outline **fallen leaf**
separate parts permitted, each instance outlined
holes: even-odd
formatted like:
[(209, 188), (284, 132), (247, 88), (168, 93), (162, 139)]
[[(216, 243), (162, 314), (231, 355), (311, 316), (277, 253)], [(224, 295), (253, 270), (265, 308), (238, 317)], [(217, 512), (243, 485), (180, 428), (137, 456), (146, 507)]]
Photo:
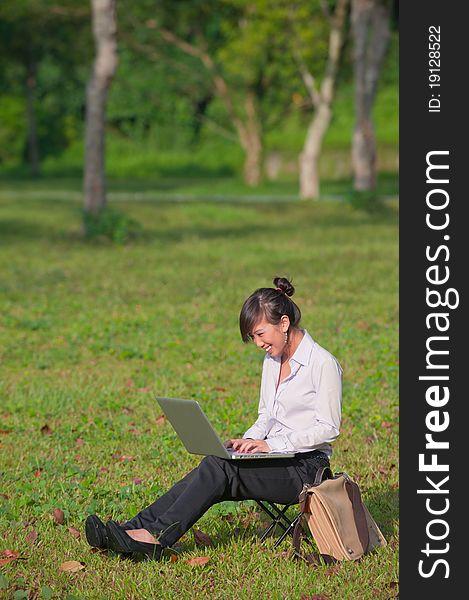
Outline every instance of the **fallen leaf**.
[(63, 524), (64, 522), (64, 513), (61, 509), (57, 508), (53, 510), (53, 518), (55, 523), (58, 524)]
[(40, 468), (38, 469), (34, 472), (34, 477), (40, 477), (41, 473), (42, 473), (43, 469)]
[(38, 536), (38, 534), (33, 528), (26, 536), (26, 541), (29, 543), (33, 543), (37, 540)]
[(135, 478), (134, 480), (133, 478), (133, 482), (135, 485), (139, 485), (143, 483), (143, 479), (139, 478)]
[(212, 389), (216, 390), (214, 391), (225, 392), (226, 390), (226, 388), (219, 386), (216, 387)]
[(16, 559), (17, 558), (21, 555), (20, 554), (18, 551), (14, 551), (9, 549), (7, 549), (0, 552), (0, 556), (4, 556), (6, 558)]
[(121, 462), (125, 462), (129, 461), (134, 460), (132, 456), (126, 455), (121, 455), (117, 453), (115, 454), (113, 454), (112, 457), (113, 458), (120, 461)]
[(234, 514), (230, 513), (230, 514), (225, 515), (224, 514), (222, 518), (226, 521), (231, 524), (234, 523), (236, 518)]
[(387, 421), (383, 421), (381, 424), (382, 427), (387, 429), (391, 428), (393, 424), (392, 423)]
[(61, 564), (59, 568), (61, 571), (73, 573), (77, 572), (83, 569), (84, 569), (85, 565), (83, 563), (76, 561), (66, 561)]
[(129, 455), (123, 455), (119, 457), (119, 461), (123, 462), (127, 462), (135, 460), (134, 459), (134, 457)]
[(74, 538), (79, 539), (81, 534), (79, 530), (73, 527), (69, 527), (68, 530), (69, 532)]
[(125, 384), (127, 388), (132, 388), (134, 385), (133, 379), (129, 378), (126, 383), (127, 384)]
[(206, 557), (200, 556), (199, 557), (195, 557), (191, 559), (186, 560), (187, 563), (192, 566), (203, 565), (210, 561), (210, 557)]
[(212, 545), (212, 541), (209, 535), (205, 533), (200, 530), (193, 528), (194, 539), (195, 541), (196, 546), (210, 546)]
[(76, 447), (82, 447), (84, 444), (84, 440), (81, 438), (77, 438), (75, 443)]
[(336, 564), (331, 567), (329, 567), (323, 571), (324, 575), (328, 576), (329, 577), (336, 575), (340, 572), (341, 568), (341, 566), (340, 564)]
[(41, 433), (45, 435), (50, 435), (54, 432), (53, 431), (48, 424), (45, 424), (45, 425), (41, 427)]
[(162, 415), (158, 417), (155, 422), (157, 426), (158, 425), (163, 425), (166, 421), (166, 417), (163, 415)]
[(20, 553), (19, 552), (8, 549), (5, 550), (1, 552), (0, 551), (0, 556), (5, 557), (0, 559), (0, 566), (6, 565), (7, 564), (19, 558), (20, 557)]
[(170, 562), (176, 562), (178, 559), (178, 555), (176, 554), (171, 554), (170, 557)]
[(98, 470), (101, 472), (109, 472), (109, 468), (103, 467), (102, 467)]
[(148, 386), (149, 387), (146, 387), (138, 388), (138, 391), (144, 393), (146, 393), (151, 392), (152, 388)]
[(242, 526), (246, 529), (248, 528), (258, 521), (261, 515), (259, 513), (255, 512), (248, 512), (247, 515), (242, 518), (241, 522)]
[(192, 369), (193, 367), (194, 366), (190, 363), (186, 363), (184, 366), (188, 369)]

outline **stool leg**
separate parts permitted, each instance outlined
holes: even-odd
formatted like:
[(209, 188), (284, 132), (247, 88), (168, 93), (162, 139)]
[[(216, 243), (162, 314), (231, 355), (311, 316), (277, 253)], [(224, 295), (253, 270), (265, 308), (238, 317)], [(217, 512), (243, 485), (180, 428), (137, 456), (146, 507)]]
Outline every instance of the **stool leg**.
[(274, 544), (274, 549), (276, 549), (281, 542), (286, 538), (288, 534), (293, 535), (293, 531), (296, 524), (301, 517), (301, 512), (290, 524), (289, 526)]
[[(279, 509), (274, 503), (268, 503), (268, 505), (261, 501), (256, 500), (256, 502), (272, 520), (271, 523), (261, 537), (261, 541), (264, 541), (266, 538), (277, 525), (283, 530), (282, 541), (292, 526), (290, 519), (285, 515), (290, 505), (286, 505), (283, 509)], [(278, 545), (279, 541), (275, 544)]]

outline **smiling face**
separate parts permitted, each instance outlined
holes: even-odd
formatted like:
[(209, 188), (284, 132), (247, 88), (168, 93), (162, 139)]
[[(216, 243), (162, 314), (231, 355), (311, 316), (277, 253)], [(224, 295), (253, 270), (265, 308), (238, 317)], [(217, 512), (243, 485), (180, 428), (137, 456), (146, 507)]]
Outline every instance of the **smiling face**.
[(284, 315), (278, 324), (269, 323), (265, 318), (258, 322), (251, 332), (250, 337), (257, 347), (268, 353), (274, 357), (280, 357), (284, 351), (286, 342), (285, 338), (285, 334), (288, 330), (290, 325), (290, 321), (288, 316)]

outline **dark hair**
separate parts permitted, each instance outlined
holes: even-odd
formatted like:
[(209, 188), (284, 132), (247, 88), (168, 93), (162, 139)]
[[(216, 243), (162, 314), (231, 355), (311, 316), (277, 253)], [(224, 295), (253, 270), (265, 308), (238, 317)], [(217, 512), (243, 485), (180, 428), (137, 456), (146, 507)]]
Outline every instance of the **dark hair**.
[(275, 277), (273, 281), (275, 288), (259, 288), (248, 297), (243, 304), (240, 314), (239, 321), (241, 336), (244, 342), (250, 341), (253, 328), (264, 316), (269, 323), (274, 324), (279, 323), (283, 314), (289, 317), (291, 327), (295, 327), (299, 324), (301, 317), (301, 312), (297, 305), (290, 298), (296, 290), (288, 279), (281, 277)]

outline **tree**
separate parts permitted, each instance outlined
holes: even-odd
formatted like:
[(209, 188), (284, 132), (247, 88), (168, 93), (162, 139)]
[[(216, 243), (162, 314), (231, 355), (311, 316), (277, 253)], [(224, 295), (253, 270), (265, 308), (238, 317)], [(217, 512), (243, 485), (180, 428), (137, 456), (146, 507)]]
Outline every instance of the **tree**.
[[(39, 132), (38, 105), (42, 99), (40, 85), (41, 69), (47, 61), (55, 64), (69, 79), (76, 65), (80, 62), (86, 47), (85, 37), (82, 33), (83, 23), (89, 11), (80, 0), (70, 0), (65, 7), (53, 0), (26, 0), (19, 2), (12, 0), (4, 0), (0, 5), (0, 52), (6, 68), (2, 70), (2, 84), (6, 86), (11, 95), (24, 98), (26, 129), (26, 155), (33, 175), (39, 175), (42, 152)], [(54, 115), (56, 123), (61, 119)], [(70, 45), (74, 49), (70, 53)]]
[(355, 107), (356, 116), (352, 142), (352, 164), (354, 179), (354, 188), (358, 191), (372, 191), (376, 185), (376, 144), (374, 128), (371, 115), (376, 93), (380, 70), (390, 38), (390, 18), (391, 2), (387, 0), (352, 0), (352, 8), (351, 19), (354, 44)]
[(117, 29), (115, 11), (115, 0), (92, 0), (92, 25), (96, 49), (95, 58), (91, 76), (87, 85), (86, 98), (85, 149), (84, 188), (84, 202), (85, 212), (97, 215), (102, 211), (106, 204), (105, 173), (105, 120), (107, 93), (118, 65), (117, 48)]
[(331, 14), (326, 4), (322, 3), (324, 13), (328, 20), (330, 28), (327, 57), (321, 84), (318, 90), (315, 78), (303, 59), (297, 48), (293, 49), (300, 73), (314, 108), (314, 113), (309, 124), (302, 152), (299, 158), (300, 184), (300, 197), (304, 199), (318, 199), (320, 194), (320, 186), (318, 164), (323, 139), (331, 121), (334, 90), (344, 38), (344, 33), (349, 0), (338, 0)]
[[(286, 65), (291, 79), (291, 70), (285, 50), (285, 0), (268, 1), (264, 0), (182, 0), (178, 3), (161, 1), (152, 19), (145, 16), (139, 3), (140, 18), (139, 31), (146, 27), (154, 35), (145, 43), (147, 56), (156, 55), (163, 60), (176, 61), (178, 52), (181, 67), (191, 59), (193, 68), (205, 71), (206, 76), (202, 85), (205, 89), (203, 98), (209, 98), (210, 108), (215, 107), (212, 111), (206, 109), (201, 116), (205, 123), (225, 136), (238, 142), (244, 153), (244, 179), (248, 185), (255, 186), (261, 181), (265, 130), (280, 120), (286, 104), (291, 108), (291, 95), (283, 91), (288, 88), (283, 70)], [(211, 118), (221, 105), (224, 113)], [(211, 84), (211, 90), (206, 90), (207, 79)]]

